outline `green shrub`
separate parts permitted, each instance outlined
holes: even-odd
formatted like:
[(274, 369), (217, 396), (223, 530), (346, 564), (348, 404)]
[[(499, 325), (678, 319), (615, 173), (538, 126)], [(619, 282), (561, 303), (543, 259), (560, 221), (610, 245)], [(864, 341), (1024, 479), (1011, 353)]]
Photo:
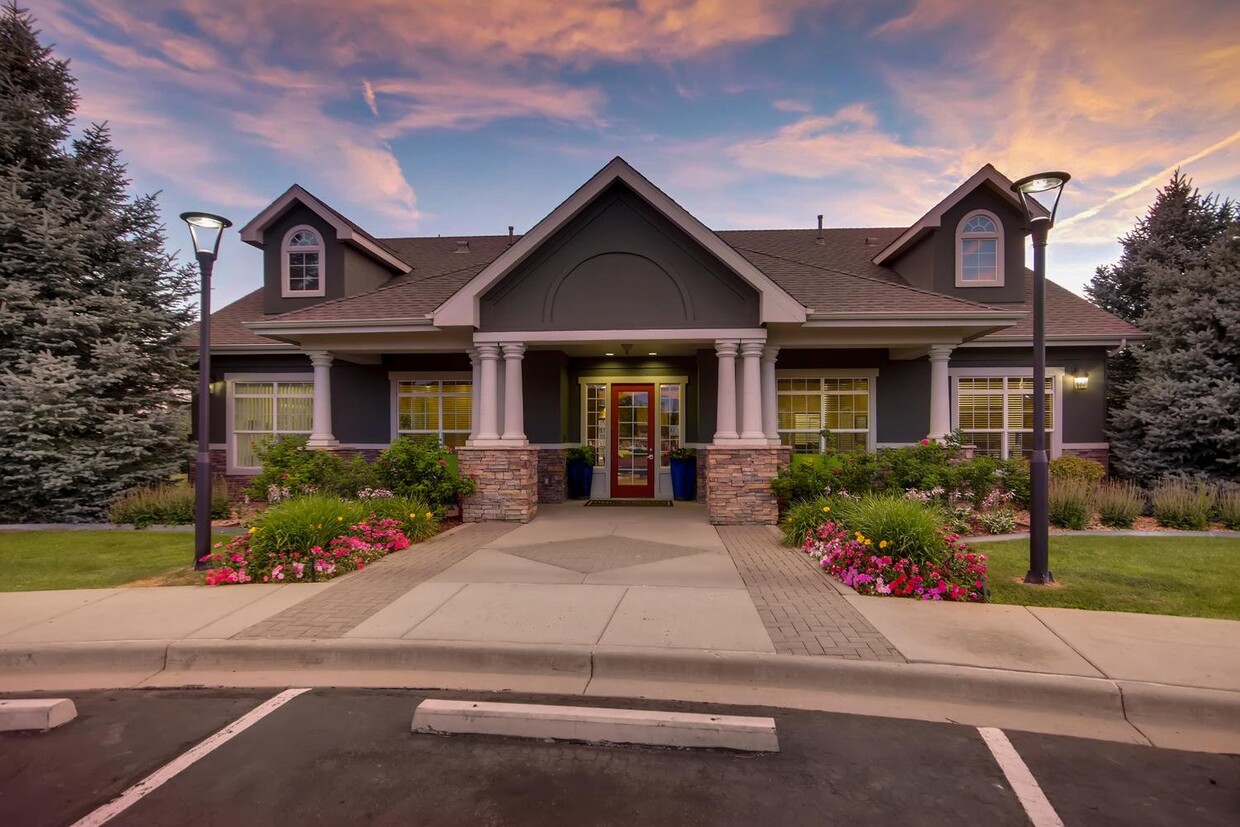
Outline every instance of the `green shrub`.
[(400, 496), (416, 499), (438, 508), (455, 505), (459, 496), (473, 493), (476, 487), (473, 478), (460, 476), (453, 454), (438, 441), (409, 437), (401, 437), (382, 453), (376, 463), (380, 481), (385, 487)]
[(947, 551), (947, 544), (943, 534), (944, 516), (932, 506), (896, 495), (870, 495), (857, 500), (840, 501), (835, 507), (839, 515), (839, 522), (852, 532), (859, 532), (874, 542), (876, 553), (882, 542), (886, 541), (890, 547), (884, 552), (907, 557), (918, 563), (942, 561)]
[(1085, 530), (1091, 516), (1091, 500), (1092, 486), (1079, 480), (1057, 480), (1050, 483), (1048, 501), (1048, 519), (1051, 526), (1076, 530)]
[(1012, 533), (1016, 525), (1016, 515), (1012, 509), (1004, 507), (992, 511), (979, 514), (978, 519), (983, 529), (989, 534), (995, 535)]
[(979, 455), (970, 460), (964, 461), (949, 467), (949, 476), (953, 490), (969, 492), (975, 508), (981, 508), (984, 500), (998, 482), (998, 463), (992, 458), (986, 455)]
[[(193, 524), (196, 510), (195, 489), (186, 482), (176, 482), (134, 488), (120, 494), (108, 506), (109, 521), (115, 524), (132, 524), (137, 528), (145, 528), (152, 525), (184, 525)], [(217, 480), (212, 484), (211, 516), (212, 520), (225, 519), (231, 514), (227, 488), (223, 480)]]
[(780, 470), (771, 482), (771, 490), (781, 502), (789, 506), (801, 502), (813, 500), (823, 496), (827, 483), (827, 472), (822, 455), (794, 455), (793, 461), (789, 467)]
[(879, 473), (882, 480), (881, 490), (897, 489), (901, 492), (911, 488), (926, 491), (939, 487), (950, 491), (954, 489), (955, 478), (960, 474), (948, 462), (955, 454), (955, 450), (930, 440), (928, 443), (883, 450), (878, 455)]
[(1209, 519), (1213, 504), (1213, 494), (1207, 485), (1202, 482), (1191, 483), (1186, 481), (1170, 479), (1157, 484), (1151, 495), (1154, 516), (1161, 525), (1169, 528), (1185, 530), (1206, 530), (1209, 525)]
[(1141, 515), (1145, 504), (1144, 492), (1133, 482), (1104, 481), (1098, 485), (1093, 494), (1093, 504), (1099, 515), (1100, 523), (1111, 528), (1124, 529), (1131, 528), (1137, 517)]
[(320, 490), (324, 493), (332, 494), (345, 498), (356, 498), (361, 491), (379, 486), (379, 475), (375, 466), (360, 455), (354, 455), (349, 460), (331, 464), (326, 467), (327, 472), (321, 484)]
[(1028, 461), (1021, 456), (1014, 456), (997, 463), (999, 481), (1005, 490), (1013, 495), (1013, 502), (1024, 508), (1029, 508), (1031, 489), (1030, 466)]
[[(315, 450), (306, 447), (307, 437), (303, 436), (283, 435), (271, 440), (267, 440), (256, 447), (255, 451), (263, 469), (246, 488), (246, 493), (254, 499), (278, 501), (283, 498), (327, 489), (331, 481), (340, 477), (343, 463), (339, 455), (331, 451)], [(273, 497), (269, 495), (273, 490), (278, 493)]]
[(1086, 458), (1070, 455), (1063, 455), (1049, 462), (1048, 467), (1050, 478), (1057, 481), (1077, 481), (1092, 485), (1097, 483), (1105, 476), (1106, 470), (1102, 464)]
[(590, 466), (594, 466), (597, 460), (595, 447), (589, 445), (580, 445), (569, 448), (566, 452), (566, 463), (583, 463)]
[(835, 511), (835, 500), (824, 495), (815, 498), (799, 500), (789, 507), (780, 524), (785, 545), (798, 548), (803, 545), (809, 532), (831, 518)]
[(1240, 486), (1231, 485), (1220, 487), (1215, 494), (1215, 509), (1218, 519), (1227, 529), (1240, 530)]

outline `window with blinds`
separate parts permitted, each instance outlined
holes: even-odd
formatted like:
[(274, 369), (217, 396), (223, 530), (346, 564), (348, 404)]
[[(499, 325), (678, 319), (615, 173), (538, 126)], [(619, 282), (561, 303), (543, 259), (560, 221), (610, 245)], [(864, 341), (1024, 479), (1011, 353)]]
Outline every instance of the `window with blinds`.
[(310, 435), (313, 427), (313, 381), (237, 381), (232, 383), (232, 465), (240, 469), (256, 469), (262, 467), (256, 452), (264, 443), (280, 435)]
[(868, 377), (777, 378), (777, 416), (780, 439), (796, 453), (819, 453), (828, 446), (822, 431), (830, 432), (830, 447), (836, 450), (868, 449), (873, 443), (871, 436), (873, 425), (871, 414), (872, 379)]
[(469, 437), (472, 427), (472, 383), (469, 379), (429, 380), (406, 379), (397, 381), (397, 434), (403, 436), (433, 438), (452, 448), (463, 446)]
[[(959, 377), (956, 386), (957, 425), (968, 442), (977, 446), (977, 451), (998, 458), (1006, 458), (1016, 455), (1031, 456), (1032, 450), (1033, 400), (1033, 379), (1028, 377)], [(1049, 439), (1056, 426), (1054, 412), (1054, 379), (1048, 377), (1045, 382), (1046, 428)]]

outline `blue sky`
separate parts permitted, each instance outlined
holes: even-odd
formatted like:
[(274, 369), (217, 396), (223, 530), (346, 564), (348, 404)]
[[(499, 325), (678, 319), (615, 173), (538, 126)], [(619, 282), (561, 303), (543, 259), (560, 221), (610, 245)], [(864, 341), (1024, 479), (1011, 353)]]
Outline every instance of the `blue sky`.
[[(1176, 166), (1184, 167), (1201, 189), (1240, 196), (1240, 3), (1197, 0), (972, 3), (953, 0), (574, 0), (416, 0), (42, 0), (32, 12), (80, 82), (81, 120), (109, 122), (138, 191), (159, 191), (173, 246), (183, 245), (179, 211), (206, 208), (243, 223), (296, 181), (377, 235), (494, 234), (528, 229), (614, 155), (620, 154), (712, 228), (812, 227), (819, 212), (830, 226), (907, 226), (986, 161), (1013, 177), (1048, 168), (1073, 172), (1050, 251), (1051, 276), (1077, 292), (1097, 265), (1116, 260), (1117, 242)], [(214, 301), (217, 307), (259, 286), (259, 253), (232, 234), (221, 249)]]

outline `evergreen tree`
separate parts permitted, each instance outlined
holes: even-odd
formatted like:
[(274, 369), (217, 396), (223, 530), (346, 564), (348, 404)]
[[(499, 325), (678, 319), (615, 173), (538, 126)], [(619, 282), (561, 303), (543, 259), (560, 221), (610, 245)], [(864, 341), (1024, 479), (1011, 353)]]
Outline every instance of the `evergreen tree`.
[(192, 318), (193, 274), (163, 253), (164, 235), (154, 196), (130, 197), (124, 168), (104, 126), (94, 125), (70, 142), (77, 93), (67, 65), (40, 42), (31, 17), (12, 3), (0, 10), (0, 521), (71, 521), (98, 518), (110, 498), (130, 486), (163, 478), (179, 465), (185, 453), (180, 414), (192, 376), (176, 349), (178, 337)]
[(1163, 264), (1151, 268), (1148, 288), (1150, 307), (1140, 321), (1151, 338), (1135, 355), (1140, 394), (1132, 394), (1115, 414), (1115, 424), (1121, 432), (1140, 435), (1141, 439), (1111, 444), (1122, 453), (1119, 459), (1130, 473), (1149, 479), (1177, 472), (1220, 478), (1240, 479), (1240, 225), (1234, 224), (1203, 252), (1203, 263), (1184, 272)]
[[(1213, 195), (1204, 196), (1193, 187), (1191, 179), (1177, 169), (1166, 186), (1159, 190), (1152, 205), (1132, 230), (1121, 239), (1122, 253), (1118, 264), (1100, 266), (1085, 291), (1095, 304), (1139, 327), (1151, 306), (1151, 282), (1156, 268), (1181, 273), (1204, 265), (1207, 250), (1236, 217), (1233, 203)], [(1131, 477), (1138, 472), (1126, 465), (1125, 458), (1134, 455), (1146, 437), (1138, 419), (1116, 415), (1131, 399), (1138, 375), (1137, 355), (1141, 348), (1131, 346), (1112, 354), (1107, 363), (1107, 402), (1111, 415), (1109, 430), (1114, 473)]]
[(1149, 285), (1151, 267), (1165, 267), (1182, 272), (1203, 265), (1206, 251), (1236, 217), (1234, 205), (1230, 200), (1221, 201), (1216, 195), (1202, 196), (1190, 179), (1177, 169), (1166, 186), (1158, 191), (1154, 202), (1132, 231), (1120, 239), (1123, 250), (1118, 264), (1098, 266), (1092, 280), (1085, 288), (1088, 296), (1096, 305), (1137, 326), (1150, 308)]

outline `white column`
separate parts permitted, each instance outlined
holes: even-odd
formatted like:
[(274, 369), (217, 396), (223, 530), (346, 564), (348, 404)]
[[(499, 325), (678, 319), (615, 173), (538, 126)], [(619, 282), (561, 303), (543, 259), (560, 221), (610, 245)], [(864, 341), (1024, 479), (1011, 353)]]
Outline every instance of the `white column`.
[[(735, 417), (736, 429), (739, 433), (743, 428), (743, 402), (745, 390), (745, 383), (743, 359), (735, 358)], [(738, 345), (738, 358), (739, 356), (739, 343)]]
[(949, 359), (954, 347), (950, 345), (932, 345), (929, 349), (929, 358), (931, 369), (930, 408), (930, 423), (929, 438), (938, 440), (945, 437), (951, 432), (950, 400)]
[(313, 395), (313, 416), (312, 431), (306, 446), (313, 448), (332, 448), (339, 445), (334, 436), (332, 426), (331, 393), (331, 375), (330, 370), (333, 360), (327, 351), (312, 351), (307, 353), (313, 367), (314, 380)]
[(714, 437), (714, 442), (731, 441), (738, 439), (736, 427), (737, 398), (736, 391), (736, 357), (738, 349), (738, 343), (734, 341), (720, 340), (715, 343), (718, 365), (717, 413), (717, 427)]
[(479, 428), (476, 434), (476, 440), (482, 442), (499, 440), (500, 436), (498, 432), (498, 374), (497, 361), (499, 357), (499, 346), (494, 344), (483, 344), (476, 346), (481, 363), (480, 374)]
[(472, 347), (467, 349), (471, 365), (472, 374), (471, 395), (471, 426), (470, 439), (476, 438), (480, 430), (480, 404), (482, 383), (481, 378), (481, 361), (478, 349)]
[(524, 430), (523, 414), (522, 360), (526, 347), (521, 343), (504, 343), (502, 346), (505, 363), (504, 394), (504, 423), (503, 440), (523, 445), (527, 442)]
[(777, 346), (767, 345), (763, 351), (761, 359), (762, 413), (763, 431), (766, 438), (771, 444), (776, 445), (780, 443), (778, 431), (778, 399), (775, 366), (779, 350)]
[(765, 343), (758, 341), (747, 341), (742, 343), (740, 348), (743, 360), (742, 429), (741, 438), (765, 443), (766, 435), (763, 429), (762, 414), (761, 359)]

